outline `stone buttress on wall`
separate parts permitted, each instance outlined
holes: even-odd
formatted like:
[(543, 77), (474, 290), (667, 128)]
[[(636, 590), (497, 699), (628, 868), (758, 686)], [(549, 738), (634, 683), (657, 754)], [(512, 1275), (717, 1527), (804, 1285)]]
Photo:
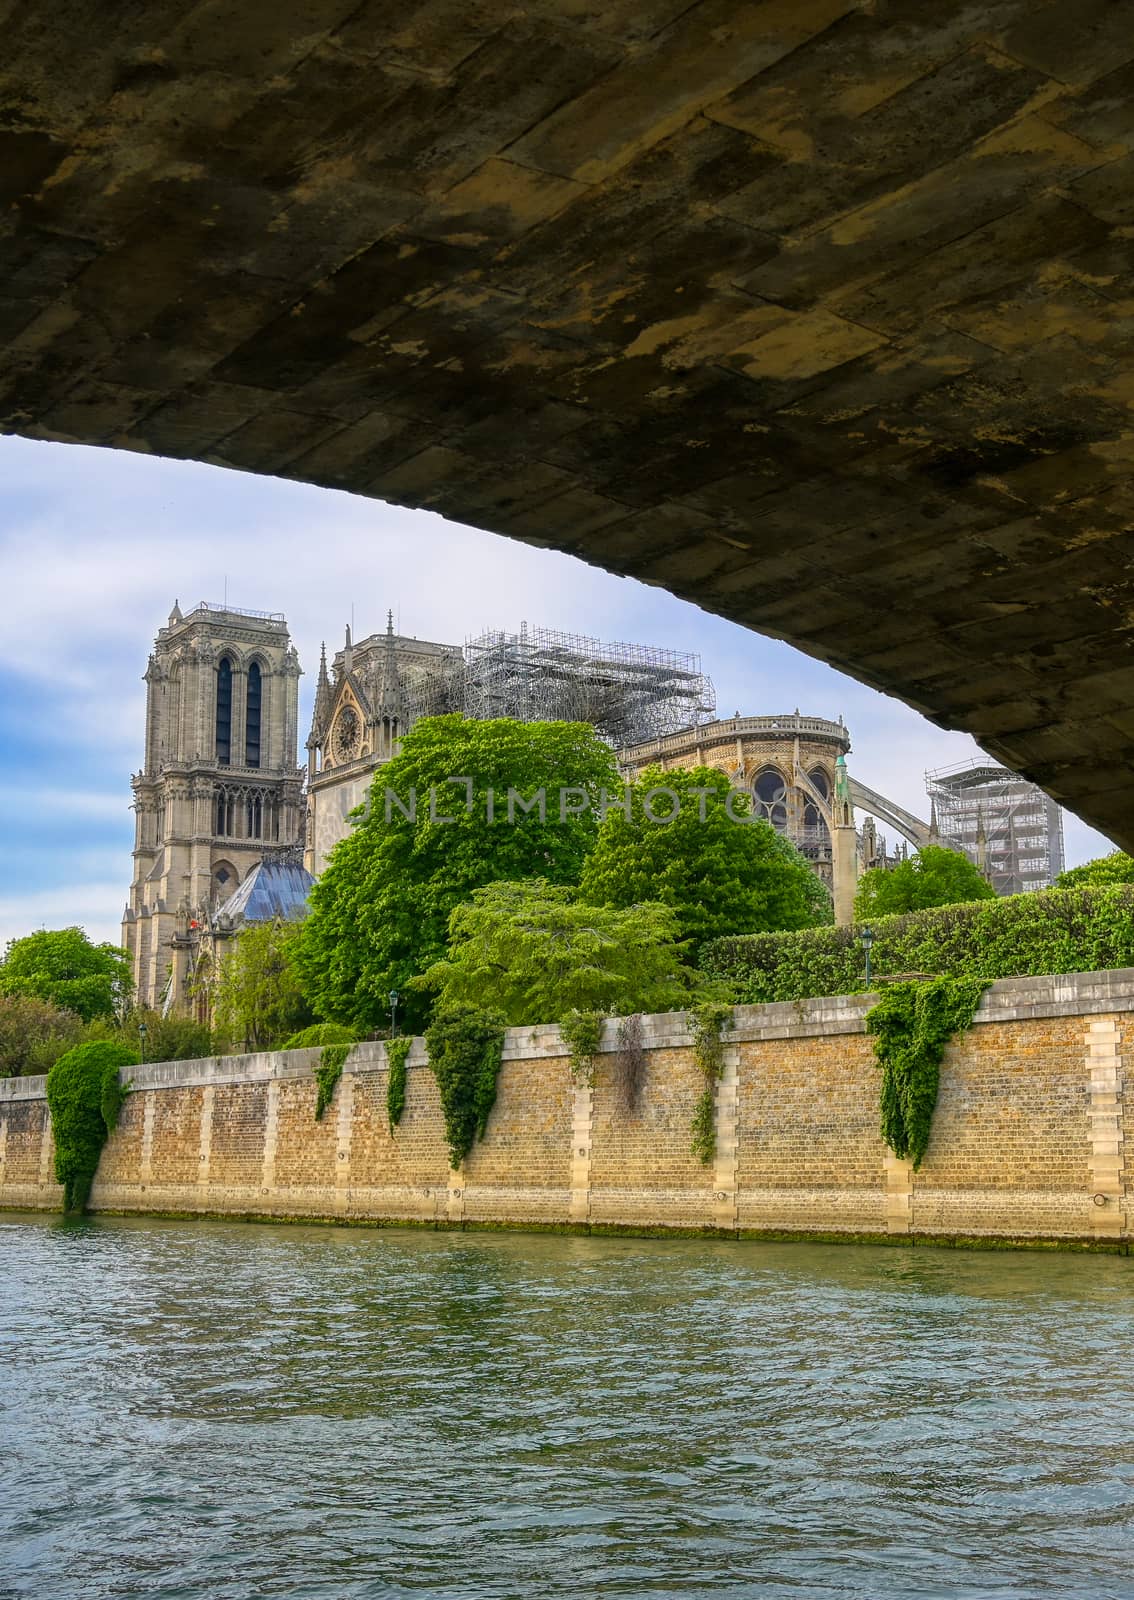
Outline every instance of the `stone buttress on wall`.
[[(355, 1047), (324, 1120), (314, 1121), (316, 1050), (137, 1067), (118, 1127), (105, 1148), (91, 1201), (94, 1210), (465, 1224), (941, 1239), (1065, 1240), (1128, 1249), (1130, 1176), (1125, 1157), (1133, 1097), (1124, 1095), (1124, 1066), (1134, 1035), (1134, 971), (1000, 981), (987, 991), (973, 1028), (948, 1047), (929, 1151), (918, 1173), (886, 1151), (879, 1134), (878, 1073), (863, 1018), (872, 1001), (862, 996), (738, 1008), (716, 1094), (717, 1154), (708, 1168), (691, 1155), (689, 1126), (702, 1084), (681, 1013), (644, 1019), (648, 1066), (636, 1108), (624, 1108), (610, 1062), (617, 1030), (608, 1023), (593, 1086), (574, 1084), (557, 1026), (510, 1029), (489, 1130), (459, 1171), (450, 1171), (436, 1086), (419, 1039), (410, 1054), (405, 1112), (392, 1135), (386, 1123), (386, 1049), (376, 1042)], [(0, 1081), (0, 1206), (58, 1210), (43, 1078)]]

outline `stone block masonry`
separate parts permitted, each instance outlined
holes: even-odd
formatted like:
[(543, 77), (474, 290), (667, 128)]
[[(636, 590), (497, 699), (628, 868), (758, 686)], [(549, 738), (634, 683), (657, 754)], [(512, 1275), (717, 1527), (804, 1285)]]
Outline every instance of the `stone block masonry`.
[[(635, 1109), (624, 1108), (609, 1062), (617, 1046), (617, 1027), (606, 1027), (592, 1087), (574, 1084), (557, 1026), (509, 1029), (488, 1135), (458, 1171), (450, 1171), (437, 1089), (419, 1039), (409, 1055), (406, 1108), (398, 1128), (386, 1126), (386, 1049), (378, 1042), (356, 1046), (323, 1121), (314, 1121), (316, 1050), (152, 1065), (135, 1069), (118, 1128), (104, 1150), (91, 1202), (96, 1210), (430, 1225), (699, 1232), (720, 1236), (838, 1237), (894, 1241), (1053, 1242), (1129, 1252), (1131, 1174), (1126, 1158), (1134, 1098), (1125, 1094), (1125, 1065), (1134, 1033), (1134, 970), (998, 982), (987, 991), (973, 1027), (947, 1049), (929, 1151), (919, 1172), (887, 1151), (879, 1135), (879, 1077), (863, 1018), (873, 1001), (865, 995), (737, 1009), (715, 1098), (716, 1159), (705, 1167), (691, 1153), (691, 1119), (702, 1085), (682, 1013), (643, 1019), (648, 1068)], [(0, 1205), (10, 1209), (59, 1209), (43, 1078), (0, 1080)]]

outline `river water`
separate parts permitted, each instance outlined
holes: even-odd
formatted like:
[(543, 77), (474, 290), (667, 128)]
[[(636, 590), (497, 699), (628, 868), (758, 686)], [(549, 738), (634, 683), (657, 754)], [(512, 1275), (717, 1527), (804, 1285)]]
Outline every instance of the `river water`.
[(0, 1216), (0, 1422), (0, 1593), (5, 1599), (127, 1596), (257, 1600), (261, 1597), (408, 1597), (671, 1596), (1134, 1597), (1134, 1261), (1113, 1257), (267, 1226)]

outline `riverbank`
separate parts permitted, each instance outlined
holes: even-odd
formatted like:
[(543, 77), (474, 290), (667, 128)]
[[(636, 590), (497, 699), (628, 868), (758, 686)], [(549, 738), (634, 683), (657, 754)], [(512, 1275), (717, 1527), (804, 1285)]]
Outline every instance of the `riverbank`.
[[(223, 1058), (137, 1067), (117, 1129), (104, 1150), (91, 1201), (93, 1211), (589, 1233), (698, 1234), (726, 1238), (812, 1238), (907, 1244), (1054, 1245), (1129, 1253), (1129, 1177), (1125, 1153), (1134, 1120), (1134, 1096), (1125, 1095), (1124, 1056), (1134, 1023), (1134, 970), (1000, 981), (987, 991), (972, 1028), (947, 1049), (929, 1151), (918, 1173), (887, 1151), (879, 1135), (878, 1072), (863, 1021), (872, 999), (856, 996), (737, 1009), (714, 1099), (715, 1158), (705, 1167), (691, 1152), (690, 1127), (703, 1082), (682, 1013), (644, 1019), (645, 1075), (637, 1104), (626, 1109), (610, 1066), (618, 1038), (608, 1026), (591, 1086), (574, 1083), (558, 1027), (510, 1029), (486, 1137), (457, 1171), (449, 1168), (437, 1089), (419, 1039), (409, 1055), (405, 1112), (394, 1131), (386, 1125), (386, 1048), (373, 1042), (354, 1048), (324, 1119), (314, 1119), (318, 1050)], [(51, 1133), (42, 1078), (0, 1081), (0, 1207), (58, 1210), (62, 1194), (53, 1180)]]

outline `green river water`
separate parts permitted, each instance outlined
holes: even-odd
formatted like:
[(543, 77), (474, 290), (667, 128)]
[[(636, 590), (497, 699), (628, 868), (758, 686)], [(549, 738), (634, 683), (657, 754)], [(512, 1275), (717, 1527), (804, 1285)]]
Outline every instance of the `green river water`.
[(100, 1218), (81, 1222), (0, 1215), (0, 1421), (0, 1596), (7, 1600), (140, 1596), (248, 1600), (269, 1596), (480, 1600), (569, 1595), (761, 1597), (1134, 1597), (1134, 1261), (1109, 1256), (343, 1229)]

